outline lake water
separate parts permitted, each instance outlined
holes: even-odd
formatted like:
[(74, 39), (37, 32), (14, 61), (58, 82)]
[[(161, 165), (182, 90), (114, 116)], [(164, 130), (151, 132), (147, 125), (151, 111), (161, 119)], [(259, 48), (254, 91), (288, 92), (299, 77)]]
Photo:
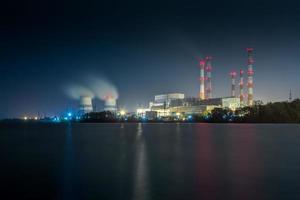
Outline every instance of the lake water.
[(155, 199), (181, 199), (185, 200), (194, 199), (285, 199), (300, 199), (300, 125), (240, 124), (145, 124), (138, 123), (129, 124), (28, 124), (0, 124), (0, 164), (1, 196), (10, 195), (10, 199), (101, 199), (106, 200), (113, 199), (132, 200)]

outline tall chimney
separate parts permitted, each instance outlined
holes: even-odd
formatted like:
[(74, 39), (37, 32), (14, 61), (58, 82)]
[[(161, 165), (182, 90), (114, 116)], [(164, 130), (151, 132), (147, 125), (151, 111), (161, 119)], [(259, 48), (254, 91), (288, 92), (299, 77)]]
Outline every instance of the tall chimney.
[(206, 81), (206, 99), (211, 99), (212, 97), (212, 89), (211, 74), (212, 69), (211, 62), (212, 58), (211, 56), (207, 56), (206, 59), (206, 65), (205, 69), (207, 74)]
[(253, 50), (253, 48), (247, 48), (246, 51), (247, 49), (248, 57), (248, 68), (247, 73), (248, 77), (248, 81), (247, 85), (248, 89), (248, 97), (247, 104), (248, 106), (252, 106), (253, 104), (253, 76), (254, 72), (253, 69), (253, 65), (254, 61), (252, 56)]
[(240, 97), (239, 95), (240, 99), (240, 104), (243, 105), (244, 103), (244, 70), (241, 69), (240, 72), (240, 84), (239, 82), (240, 90)]
[(230, 73), (231, 81), (231, 97), (236, 97), (236, 82), (235, 84), (236, 80), (236, 75), (237, 75), (235, 71), (231, 71)]
[(205, 79), (204, 74), (205, 76), (204, 72), (205, 66), (205, 61), (201, 59), (199, 63), (200, 67), (200, 79), (199, 77), (200, 83), (200, 89), (199, 98), (202, 100), (206, 99), (205, 98), (205, 88), (204, 90), (205, 86), (204, 83)]

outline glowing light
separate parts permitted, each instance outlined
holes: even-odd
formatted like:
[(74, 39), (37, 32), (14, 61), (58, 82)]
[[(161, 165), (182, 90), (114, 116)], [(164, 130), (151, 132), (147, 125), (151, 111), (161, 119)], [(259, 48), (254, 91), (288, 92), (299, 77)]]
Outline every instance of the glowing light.
[(27, 120), (29, 118), (26, 116), (25, 115), (24, 120)]
[(120, 115), (124, 116), (126, 113), (124, 110), (121, 110), (120, 113)]
[(205, 64), (205, 61), (204, 60), (200, 60), (199, 64), (202, 66), (206, 65)]
[(38, 120), (38, 117), (34, 117), (35, 120)]
[(72, 115), (72, 113), (70, 111), (67, 115), (69, 116), (67, 117), (71, 117)]
[(192, 119), (192, 116), (190, 115), (189, 114), (188, 119)]
[(181, 115), (178, 111), (176, 114), (176, 116), (180, 116)]

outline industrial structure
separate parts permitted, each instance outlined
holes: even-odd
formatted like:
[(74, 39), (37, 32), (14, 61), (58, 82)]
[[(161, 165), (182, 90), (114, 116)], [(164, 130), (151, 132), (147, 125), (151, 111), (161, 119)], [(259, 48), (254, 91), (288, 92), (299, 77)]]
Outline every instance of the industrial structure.
[(79, 113), (81, 114), (85, 114), (93, 111), (92, 101), (92, 97), (88, 96), (80, 96), (80, 100)]
[[(195, 97), (187, 97), (182, 93), (171, 93), (156, 95), (154, 97), (154, 101), (149, 102), (149, 106), (146, 108), (138, 108), (136, 112), (137, 116), (150, 118), (163, 117), (209, 113), (215, 108), (223, 108), (235, 110), (243, 106), (253, 106), (253, 77), (254, 73), (253, 68), (254, 61), (253, 56), (253, 48), (247, 48), (247, 92), (244, 86), (244, 75), (245, 69), (240, 69), (239, 74), (239, 90), (237, 91), (236, 81), (237, 72), (233, 70), (229, 74), (231, 79), (230, 90), (230, 95), (223, 97), (213, 98), (212, 91), (212, 56), (207, 56), (199, 60), (200, 75), (199, 80), (199, 94)], [(118, 111), (117, 106), (118, 92), (114, 86), (102, 80), (95, 82), (98, 84), (92, 86), (92, 92), (86, 89), (85, 89), (83, 94), (81, 88), (75, 88), (76, 94), (79, 92), (81, 94), (76, 96), (76, 99), (80, 98), (79, 115), (83, 115), (87, 113), (93, 112), (93, 108), (92, 99), (94, 95), (104, 102), (104, 111), (109, 111), (118, 115), (125, 116), (125, 111), (120, 110)], [(291, 90), (289, 96), (289, 101), (292, 101)], [(102, 89), (98, 91), (98, 85)]]
[(142, 108), (137, 109), (137, 115), (140, 117), (145, 117), (149, 112), (153, 117), (153, 111), (157, 113), (157, 117), (181, 116), (197, 114), (201, 114), (205, 113), (210, 112), (215, 108), (227, 108), (233, 110), (235, 110), (241, 106), (239, 98), (233, 97), (214, 98), (208, 99), (203, 99), (192, 97), (184, 98), (184, 94), (178, 93), (171, 93), (173, 94), (156, 95), (154, 102), (150, 102), (149, 108), (140, 109)]
[(215, 108), (219, 108), (235, 110), (243, 106), (253, 106), (253, 65), (254, 61), (252, 56), (253, 48), (247, 48), (248, 57), (247, 82), (247, 95), (245, 94), (244, 87), (244, 70), (240, 68), (239, 75), (239, 93), (237, 92), (236, 83), (237, 72), (233, 70), (229, 74), (231, 79), (230, 92), (230, 96), (226, 97), (212, 98), (212, 57), (208, 56), (204, 59), (200, 59), (199, 64), (200, 72), (199, 83), (199, 92), (198, 97), (185, 97), (185, 95), (181, 93), (174, 93), (158, 95), (154, 96), (154, 101), (149, 103), (149, 108), (141, 108), (137, 109), (137, 115), (141, 117), (147, 117), (146, 112), (150, 116), (155, 116), (154, 111), (157, 115), (157, 117), (181, 116), (196, 114), (203, 114), (211, 112)]
[[(136, 112), (137, 116), (142, 117), (154, 118), (159, 117), (165, 117), (182, 115), (183, 116), (187, 115), (209, 113), (215, 108), (224, 108), (235, 110), (245, 105), (249, 106), (253, 106), (253, 65), (254, 61), (252, 56), (253, 50), (252, 48), (247, 48), (248, 61), (247, 78), (247, 94), (245, 94), (244, 87), (244, 70), (240, 68), (239, 75), (239, 95), (236, 89), (236, 82), (237, 72), (232, 70), (229, 74), (231, 79), (230, 95), (227, 97), (212, 98), (212, 56), (207, 56), (199, 61), (200, 75), (199, 79), (200, 85), (198, 97), (185, 97), (185, 94), (181, 93), (172, 93), (156, 95), (154, 97), (154, 101), (149, 102), (149, 107), (145, 108), (138, 108)], [(104, 111), (109, 111), (113, 113), (117, 113), (117, 107), (116, 103), (118, 96), (116, 91), (113, 89), (108, 91), (102, 92), (99, 98), (104, 101)], [(92, 98), (91, 96), (80, 96), (80, 107), (79, 109), (81, 114), (85, 114), (93, 111)], [(291, 91), (289, 100), (291, 101)], [(123, 112), (124, 112), (120, 111), (121, 116)]]
[(253, 51), (253, 48), (247, 48), (246, 51), (247, 49), (248, 57), (248, 71), (247, 69), (248, 81), (247, 85), (248, 87), (248, 97), (247, 104), (248, 106), (252, 106), (253, 104), (253, 74), (254, 76), (253, 66), (254, 60), (252, 55)]
[(206, 94), (205, 99), (211, 99), (212, 97), (212, 85), (211, 78), (212, 66), (211, 64), (212, 58), (211, 56), (207, 56), (206, 59), (206, 67), (205, 65), (206, 75), (205, 79), (206, 81)]
[(205, 62), (204, 60), (200, 60), (199, 64), (200, 66), (200, 79), (199, 77), (200, 83), (200, 89), (199, 98), (202, 100), (206, 99), (205, 98)]
[(241, 105), (244, 105), (244, 70), (241, 69), (240, 72), (240, 80), (239, 85), (240, 91), (239, 89), (240, 95), (239, 93), (240, 101)]
[(104, 111), (116, 112), (117, 110), (116, 102), (116, 98), (114, 98), (114, 97), (110, 95), (106, 95), (105, 97), (104, 104)]
[(235, 71), (231, 71), (230, 73), (231, 81), (231, 97), (236, 97), (236, 77), (237, 73)]

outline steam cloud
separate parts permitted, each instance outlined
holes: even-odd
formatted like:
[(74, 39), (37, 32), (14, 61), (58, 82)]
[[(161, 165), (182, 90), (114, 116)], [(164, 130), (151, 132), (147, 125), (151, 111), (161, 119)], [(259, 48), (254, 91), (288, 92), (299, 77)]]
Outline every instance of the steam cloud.
[(73, 99), (77, 99), (77, 100), (82, 96), (89, 96), (93, 98), (96, 97), (100, 99), (100, 100), (104, 100), (108, 98), (108, 97), (116, 99), (118, 99), (118, 91), (116, 87), (108, 80), (104, 78), (92, 77), (88, 77), (86, 83), (87, 84), (79, 85), (72, 84), (65, 87), (64, 88), (66, 95)]
[(69, 85), (64, 88), (65, 93), (71, 98), (74, 99), (78, 100), (82, 96), (89, 96), (93, 98), (95, 97), (93, 96), (95, 96), (93, 92), (87, 88), (79, 85), (75, 85), (71, 84), (73, 85)]

